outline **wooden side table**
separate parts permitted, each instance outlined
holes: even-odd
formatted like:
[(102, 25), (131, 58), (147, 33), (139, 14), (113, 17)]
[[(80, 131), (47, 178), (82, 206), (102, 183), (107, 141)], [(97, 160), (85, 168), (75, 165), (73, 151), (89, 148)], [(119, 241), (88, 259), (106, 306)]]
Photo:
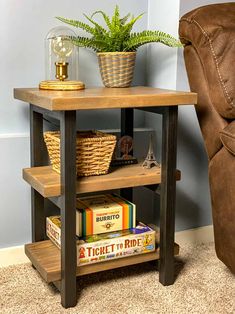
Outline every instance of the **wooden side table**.
[[(159, 280), (164, 285), (171, 285), (174, 281), (174, 255), (178, 254), (179, 248), (174, 242), (176, 180), (180, 180), (180, 172), (176, 170), (177, 134), (177, 125), (178, 105), (196, 104), (197, 94), (188, 92), (181, 92), (145, 87), (132, 87), (130, 88), (88, 88), (84, 90), (67, 92), (44, 91), (36, 89), (14, 89), (14, 98), (30, 103), (30, 131), (31, 153), (31, 168), (23, 169), (23, 177), (32, 187), (32, 243), (25, 245), (25, 251), (34, 266), (47, 282), (54, 282), (56, 286), (60, 288), (62, 305), (66, 308), (75, 306), (77, 302), (76, 291), (76, 277), (92, 273), (153, 260), (159, 260), (160, 268)], [(76, 211), (76, 194), (115, 189), (121, 189), (122, 195), (129, 199), (132, 199), (132, 187), (146, 186), (155, 191), (159, 184), (161, 184), (160, 227), (160, 255), (158, 249), (152, 253), (137, 255), (100, 263), (77, 267), (75, 220)], [(161, 168), (143, 169), (141, 164), (124, 166), (117, 168), (107, 175), (81, 178), (76, 178), (75, 162), (76, 154), (75, 148), (76, 130), (76, 111), (88, 110), (111, 109), (121, 108), (121, 133), (133, 136), (133, 115), (134, 109), (157, 113), (162, 115), (162, 151)], [(43, 136), (43, 119), (44, 115), (60, 120), (61, 142), (61, 175), (52, 170), (51, 166), (45, 165), (46, 151)], [(61, 251), (52, 244), (50, 240), (46, 240), (44, 198), (48, 199), (61, 209), (62, 228)]]

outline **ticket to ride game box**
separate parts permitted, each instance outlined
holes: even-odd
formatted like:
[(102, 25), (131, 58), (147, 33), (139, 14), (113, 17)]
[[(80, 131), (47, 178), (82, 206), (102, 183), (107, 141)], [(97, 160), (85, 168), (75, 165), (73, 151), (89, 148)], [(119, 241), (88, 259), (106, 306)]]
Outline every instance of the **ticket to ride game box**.
[[(102, 234), (87, 236), (77, 240), (77, 249), (78, 265), (80, 266), (92, 263), (95, 263), (124, 257), (151, 252), (155, 250), (155, 231), (148, 226), (139, 222), (135, 228)], [(54, 216), (50, 217), (47, 217), (47, 235), (58, 248), (60, 248), (61, 242), (61, 221), (60, 216)]]

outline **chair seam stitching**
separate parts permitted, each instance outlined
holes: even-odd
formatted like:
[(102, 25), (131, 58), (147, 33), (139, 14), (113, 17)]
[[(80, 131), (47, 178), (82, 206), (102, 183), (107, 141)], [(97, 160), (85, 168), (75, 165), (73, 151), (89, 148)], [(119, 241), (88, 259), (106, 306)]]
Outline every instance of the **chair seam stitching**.
[(228, 137), (234, 139), (235, 139), (235, 135), (233, 135), (224, 131), (222, 131), (221, 130), (220, 135), (225, 135), (223, 136)]
[(215, 61), (216, 67), (219, 77), (220, 82), (222, 86), (224, 89), (226, 95), (228, 99), (231, 103), (232, 106), (234, 106), (233, 100), (232, 99), (229, 94), (227, 89), (222, 79), (222, 77), (219, 69), (218, 60), (215, 53), (211, 40), (208, 34), (207, 33), (197, 21), (188, 19), (189, 18), (184, 18), (180, 20), (183, 21), (185, 21), (196, 24), (197, 25), (208, 40), (210, 47), (211, 51)]

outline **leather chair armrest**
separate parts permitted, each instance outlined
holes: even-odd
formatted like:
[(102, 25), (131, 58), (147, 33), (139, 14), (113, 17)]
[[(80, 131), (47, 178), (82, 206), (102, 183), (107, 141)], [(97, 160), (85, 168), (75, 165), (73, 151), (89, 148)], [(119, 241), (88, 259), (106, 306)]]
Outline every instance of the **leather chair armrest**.
[(223, 145), (229, 152), (235, 156), (235, 120), (234, 120), (229, 124), (221, 131), (220, 132), (220, 139)]
[[(188, 13), (181, 18), (180, 22), (179, 33), (181, 41), (187, 46), (192, 45), (196, 50), (203, 68), (204, 75), (206, 79), (211, 100), (217, 112), (225, 119), (235, 119), (235, 77), (234, 73), (235, 55), (235, 47), (234, 43), (235, 33), (235, 2), (226, 3), (209, 5), (198, 8)], [(195, 75), (197, 75), (197, 69), (195, 68)]]

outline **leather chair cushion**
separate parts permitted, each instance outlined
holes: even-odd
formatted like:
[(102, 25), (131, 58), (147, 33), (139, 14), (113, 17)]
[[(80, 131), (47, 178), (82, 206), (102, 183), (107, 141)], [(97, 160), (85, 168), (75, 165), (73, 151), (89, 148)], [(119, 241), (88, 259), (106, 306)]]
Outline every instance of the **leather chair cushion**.
[(215, 108), (220, 115), (225, 118), (231, 119), (235, 119), (235, 2), (230, 3), (216, 4), (207, 6), (203, 6), (188, 13), (183, 16), (180, 21), (180, 38), (183, 43), (187, 45), (192, 44), (195, 48), (200, 58), (204, 70), (204, 74), (208, 83), (210, 97)]
[(226, 149), (231, 153), (234, 155), (235, 155), (235, 120), (234, 120), (220, 132), (220, 137), (221, 141)]

